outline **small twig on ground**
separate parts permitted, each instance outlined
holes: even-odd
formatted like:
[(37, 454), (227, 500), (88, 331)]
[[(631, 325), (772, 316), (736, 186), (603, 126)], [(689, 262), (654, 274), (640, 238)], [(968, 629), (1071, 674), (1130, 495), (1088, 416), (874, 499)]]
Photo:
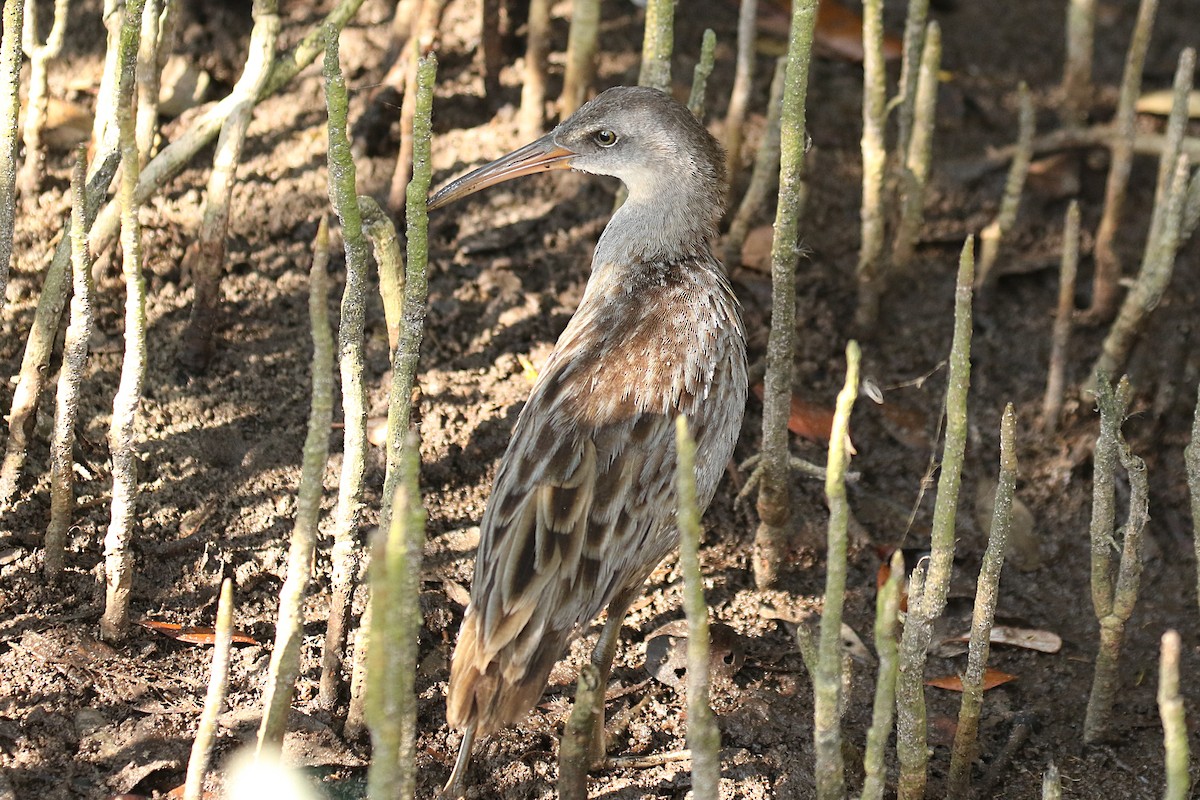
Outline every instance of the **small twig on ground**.
[(207, 368), (213, 354), (213, 341), (219, 315), (221, 277), (224, 271), (230, 204), (246, 133), (252, 118), (258, 95), (270, 70), (280, 26), (276, 0), (255, 0), (253, 8), (254, 21), (245, 68), (230, 96), (237, 96), (235, 107), (222, 125), (213, 160), (213, 168), (209, 178), (199, 233), (183, 258), (194, 287), (189, 323), (184, 335), (179, 359), (191, 371), (201, 371)]
[(757, 29), (756, 24), (757, 0), (740, 0), (737, 34), (737, 50), (734, 69), (734, 76), (724, 126), (723, 144), (726, 151), (727, 182), (732, 190), (741, 169), (741, 154), (745, 121), (753, 81), (756, 52)]
[(23, 21), (23, 48), (30, 61), (30, 75), (23, 137), (25, 149), (25, 159), (17, 179), (17, 187), (21, 194), (31, 196), (36, 192), (43, 176), (45, 153), (42, 147), (41, 136), (46, 118), (49, 62), (60, 55), (63, 44), (70, 0), (55, 0), (53, 23), (45, 44), (39, 44), (36, 4), (30, 0), (26, 0), (28, 6)]
[(846, 476), (850, 458), (848, 450), (850, 417), (858, 391), (861, 355), (857, 342), (851, 340), (846, 347), (847, 370), (844, 385), (838, 396), (830, 434), (825, 491), (830, 513), (827, 532), (826, 575), (825, 597), (821, 618), (817, 665), (813, 674), (814, 694), (814, 745), (817, 797), (823, 800), (836, 800), (845, 796), (845, 782), (839, 710), (843, 677), (841, 635), (847, 565), (849, 508), (846, 493)]
[(1075, 285), (1079, 254), (1080, 216), (1078, 200), (1072, 200), (1065, 217), (1060, 271), (1059, 289), (1055, 320), (1052, 332), (1047, 383), (1043, 402), (1041, 426), (1043, 433), (1052, 434), (1057, 428), (1062, 406), (1065, 379), (1067, 352), (1073, 326)]
[(962, 678), (963, 688), (946, 794), (953, 797), (969, 797), (971, 768), (977, 757), (978, 745), (977, 738), (984, 691), (983, 682), (990, 649), (990, 638), (999, 594), (998, 589), (1012, 521), (1012, 507), (1018, 468), (1015, 450), (1015, 414), (1011, 402), (1006, 407), (1002, 418), (1000, 437), (1000, 470), (995, 495), (993, 515), (976, 589), (967, 666)]
[(72, 210), (70, 236), (73, 292), (70, 308), (70, 320), (64, 339), (62, 365), (57, 387), (55, 420), (51, 446), (51, 515), (45, 538), (45, 576), (52, 580), (62, 572), (66, 536), (71, 525), (74, 500), (73, 450), (80, 389), (93, 323), (91, 262), (86, 245), (85, 209), (86, 149), (80, 148), (72, 175)]
[(232, 580), (226, 577), (222, 582), (215, 625), (214, 646), (209, 681), (204, 704), (188, 764), (184, 789), (184, 800), (199, 800), (203, 796), (203, 785), (215, 737), (218, 719), (226, 696), (232, 647), (233, 615), (233, 599)]
[(532, 139), (541, 134), (544, 124), (546, 85), (546, 66), (549, 43), (550, 13), (551, 0), (530, 0), (527, 41), (519, 118), (523, 137)]
[(899, 270), (909, 265), (913, 257), (923, 219), (925, 195), (931, 165), (933, 136), (936, 122), (936, 106), (942, 49), (940, 26), (935, 22), (929, 22), (918, 78), (913, 132), (908, 153), (899, 155), (904, 159), (904, 167), (900, 170), (901, 192), (900, 220), (897, 228), (892, 265)]
[(124, 322), (125, 345), (118, 388), (114, 400), (109, 432), (109, 446), (112, 462), (112, 487), (110, 519), (104, 542), (106, 585), (105, 609), (100, 624), (101, 637), (112, 642), (123, 638), (128, 627), (129, 605), (134, 567), (134, 554), (130, 548), (136, 528), (137, 470), (134, 434), (146, 365), (146, 285), (142, 270), (140, 208), (135, 196), (139, 167), (134, 115), (135, 72), (144, 0), (128, 0), (118, 41), (120, 49), (116, 117), (121, 153), (121, 179), (118, 195), (121, 208), (122, 269), (126, 291)]
[(980, 257), (976, 280), (976, 288), (984, 287), (993, 276), (992, 269), (997, 259), (1004, 238), (1015, 224), (1031, 158), (1032, 143), (1036, 129), (1036, 123), (1032, 100), (1027, 86), (1023, 81), (1019, 88), (1019, 128), (1016, 152), (1011, 162), (999, 210), (995, 219), (980, 234)]
[(370, 583), (377, 610), (373, 615), (367, 681), (365, 712), (371, 731), (374, 756), (368, 771), (368, 797), (411, 799), (414, 795), (416, 783), (415, 740), (417, 721), (416, 697), (414, 691), (421, 612), (419, 600), (420, 578), (426, 516), (419, 489), (419, 446), (415, 432), (410, 432), (400, 467), (401, 474), (392, 503), (394, 511), (388, 527), (379, 529), (374, 538)]
[[(22, 58), (21, 41), (24, 11), (24, 0), (5, 0), (3, 8), (3, 28), (0, 32), (0, 310), (4, 309), (11, 261), (15, 216), (16, 182), (18, 143), (17, 133), (19, 108), (19, 83)], [(0, 493), (0, 504), (6, 500), (6, 496)]]
[(799, 253), (799, 213), (801, 178), (805, 153), (807, 88), (816, 13), (816, 0), (796, 0), (793, 5), (787, 60), (781, 129), (780, 187), (772, 249), (772, 318), (768, 340), (763, 419), (762, 462), (755, 470), (761, 470), (757, 508), (760, 521), (755, 536), (753, 564), (756, 585), (761, 588), (772, 586), (777, 580), (780, 561), (792, 532), (790, 461), (787, 422), (790, 411), (792, 374), (795, 344), (795, 274)]
[(711, 28), (707, 28), (703, 35), (700, 54), (693, 72), (693, 79), (688, 102), (688, 108), (697, 119), (703, 120), (705, 113), (708, 80), (714, 67), (716, 40), (715, 32)]
[(865, 778), (860, 800), (881, 800), (887, 781), (885, 758), (887, 744), (891, 734), (896, 702), (896, 684), (898, 661), (899, 604), (905, 573), (903, 552), (898, 549), (892, 554), (888, 579), (878, 592), (876, 601), (875, 644), (878, 665), (871, 725), (868, 732), (864, 760)]
[(1180, 692), (1180, 674), (1181, 638), (1177, 631), (1169, 630), (1162, 635), (1158, 694), (1157, 698), (1164, 734), (1167, 785), (1163, 800), (1186, 800), (1190, 786), (1188, 730), (1186, 723), (1183, 699)]
[[(1125, 628), (1136, 603), (1143, 564), (1143, 531), (1148, 518), (1148, 492), (1145, 463), (1131, 453), (1120, 432), (1131, 394), (1128, 383), (1124, 378), (1115, 392), (1105, 377), (1097, 387), (1101, 418), (1101, 428), (1094, 459), (1094, 479), (1093, 517), (1091, 525), (1093, 602), (1100, 627), (1100, 642), (1095, 664), (1095, 672), (1084, 724), (1084, 741), (1088, 744), (1098, 742), (1107, 736), (1120, 676), (1118, 666)], [(1114, 473), (1118, 461), (1128, 474), (1130, 493), (1128, 516), (1123, 531), (1121, 553), (1114, 586), (1112, 552), (1116, 544)]]
[(581, 667), (576, 689), (572, 712), (565, 726), (559, 750), (558, 777), (557, 784), (560, 800), (587, 800), (587, 776), (590, 764), (588, 751), (590, 735), (594, 726), (593, 721), (597, 695), (604, 691), (600, 684), (599, 668), (589, 661)]
[(676, 420), (676, 444), (677, 458), (676, 479), (678, 502), (677, 524), (680, 536), (679, 564), (684, 578), (684, 605), (688, 627), (687, 658), (687, 742), (691, 755), (692, 784), (695, 800), (718, 800), (720, 784), (720, 734), (709, 704), (710, 686), (710, 643), (708, 609), (705, 599), (699, 553), (702, 535), (699, 510), (697, 506), (695, 478), (695, 443), (689, 434), (686, 417), (679, 415)]
[(645, 30), (638, 84), (658, 89), (664, 92), (670, 93), (671, 81), (671, 58), (673, 53), (675, 0), (648, 0), (645, 11)]
[(974, 280), (973, 241), (969, 236), (961, 253), (956, 285), (954, 334), (949, 361), (948, 383), (945, 403), (946, 433), (932, 524), (930, 564), (920, 595), (910, 587), (909, 611), (902, 636), (900, 673), (897, 684), (897, 747), (900, 769), (897, 788), (899, 800), (916, 800), (924, 796), (927, 774), (926, 728), (923, 673), (934, 620), (944, 612), (952, 572), (955, 541), (955, 520), (968, 428), (967, 405), (970, 381), (970, 360), (972, 325), (972, 288)]
[(1197, 600), (1200, 604), (1200, 387), (1198, 389), (1190, 440), (1184, 451), (1193, 526), (1194, 549), (1197, 557)]
[(1086, 123), (1092, 100), (1092, 70), (1095, 24), (1095, 0), (1069, 0), (1067, 18), (1066, 54), (1062, 90), (1064, 98), (1063, 123), (1068, 128), (1080, 128)]
[(324, 70), (328, 125), (328, 191), (331, 204), (341, 223), (346, 265), (346, 279), (340, 307), (338, 347), (344, 429), (343, 454), (333, 534), (330, 614), (323, 654), (324, 694), (320, 701), (329, 709), (336, 703), (341, 671), (337, 668), (344, 645), (352, 595), (359, 568), (358, 538), (363, 502), (363, 478), (365, 470), (367, 442), (366, 424), (367, 416), (364, 377), (364, 342), (368, 249), (356, 193), (356, 170), (347, 133), (347, 88), (340, 66), (337, 35), (328, 38)]
[(1104, 211), (1097, 231), (1094, 249), (1095, 267), (1092, 305), (1084, 317), (1089, 321), (1098, 323), (1110, 319), (1116, 311), (1121, 273), (1121, 265), (1114, 246), (1115, 238), (1120, 227), (1123, 206), (1132, 165), (1135, 131), (1135, 103), (1140, 92), (1144, 63), (1159, 0), (1141, 0), (1136, 24), (1127, 53), (1117, 109), (1113, 124), (1117, 137), (1113, 144), (1105, 195)]
[[(766, 126), (756, 157), (748, 186), (726, 235), (724, 246), (724, 261), (727, 268), (731, 269), (741, 261), (742, 249), (751, 226), (774, 190), (779, 176), (780, 154), (780, 120), (782, 111), (787, 59), (782, 57), (777, 59), (768, 102)], [(801, 181), (799, 205), (802, 214), (807, 193), (807, 186)]]
[(286, 577), (281, 589), (275, 639), (263, 701), (264, 711), (257, 738), (257, 758), (276, 756), (281, 747), (298, 671), (303, 620), (302, 606), (311, 568), (311, 560), (317, 536), (332, 417), (334, 349), (328, 310), (329, 281), (326, 270), (329, 258), (327, 221), (322, 215), (315, 240), (308, 301), (313, 349), (311, 372), (312, 389), (310, 413), (302, 460), (302, 470), (297, 497), (296, 521), (291, 536)]
[[(863, 11), (863, 128), (861, 147), (863, 163), (861, 209), (861, 240), (856, 272), (857, 276), (858, 296), (854, 326), (865, 334), (873, 328), (878, 316), (884, 269), (882, 262), (885, 225), (883, 190), (887, 156), (885, 136), (886, 116), (886, 65), (883, 52), (883, 0), (865, 0)], [(914, 67), (913, 95), (915, 103), (915, 71)]]
[(560, 118), (565, 119), (583, 104), (595, 75), (595, 62), (600, 14), (600, 0), (575, 0), (572, 5), (572, 16), (569, 31), (562, 94), (558, 103)]

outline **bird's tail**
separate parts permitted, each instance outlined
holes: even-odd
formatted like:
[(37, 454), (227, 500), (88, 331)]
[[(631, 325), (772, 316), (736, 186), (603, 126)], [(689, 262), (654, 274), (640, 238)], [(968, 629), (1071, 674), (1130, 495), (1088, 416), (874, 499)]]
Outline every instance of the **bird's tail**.
[(481, 735), (487, 735), (500, 728), (522, 721), (542, 695), (552, 668), (565, 649), (570, 633), (526, 627), (498, 649), (486, 642), (481, 634), (480, 615), (469, 609), (462, 626), (453, 656), (447, 699), (447, 720), (450, 726), (459, 730), (472, 730)]

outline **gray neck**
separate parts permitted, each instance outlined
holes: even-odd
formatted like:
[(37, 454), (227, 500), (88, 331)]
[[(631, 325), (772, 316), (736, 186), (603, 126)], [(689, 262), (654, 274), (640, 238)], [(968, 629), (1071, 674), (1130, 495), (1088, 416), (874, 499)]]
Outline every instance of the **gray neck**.
[(593, 266), (664, 262), (670, 262), (711, 253), (709, 241), (716, 236), (717, 222), (722, 211), (720, 200), (707, 193), (700, 193), (685, 184), (667, 185), (661, 183), (656, 186), (639, 186), (632, 189), (626, 202), (615, 212), (599, 239), (593, 259)]

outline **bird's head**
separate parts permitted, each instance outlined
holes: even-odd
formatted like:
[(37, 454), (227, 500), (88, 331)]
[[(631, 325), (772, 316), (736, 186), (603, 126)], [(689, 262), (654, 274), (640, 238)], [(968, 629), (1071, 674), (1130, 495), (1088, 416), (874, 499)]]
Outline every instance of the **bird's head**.
[(589, 173), (614, 176), (625, 182), (631, 203), (695, 199), (720, 214), (723, 207), (724, 155), (719, 144), (688, 109), (661, 91), (643, 87), (616, 87), (599, 94), (547, 135), (456, 180), (432, 196), (428, 207), (433, 210), (476, 191), (521, 176), (554, 169), (573, 169)]

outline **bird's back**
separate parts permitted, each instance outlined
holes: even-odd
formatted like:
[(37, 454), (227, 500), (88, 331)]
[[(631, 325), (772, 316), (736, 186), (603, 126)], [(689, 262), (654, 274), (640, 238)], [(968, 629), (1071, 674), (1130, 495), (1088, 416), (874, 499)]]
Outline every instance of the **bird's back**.
[(578, 628), (597, 616), (618, 593), (638, 587), (676, 543), (674, 417), (685, 414), (697, 443), (697, 490), (702, 510), (711, 500), (740, 430), (746, 395), (745, 343), (739, 307), (720, 266), (706, 250), (680, 262), (630, 265), (596, 265), (583, 300), (545, 366), (518, 421), (483, 517), (471, 598), (454, 656), (448, 698), (448, 722), (458, 729), (473, 727), (481, 734), (521, 720), (540, 697), (551, 669)]

